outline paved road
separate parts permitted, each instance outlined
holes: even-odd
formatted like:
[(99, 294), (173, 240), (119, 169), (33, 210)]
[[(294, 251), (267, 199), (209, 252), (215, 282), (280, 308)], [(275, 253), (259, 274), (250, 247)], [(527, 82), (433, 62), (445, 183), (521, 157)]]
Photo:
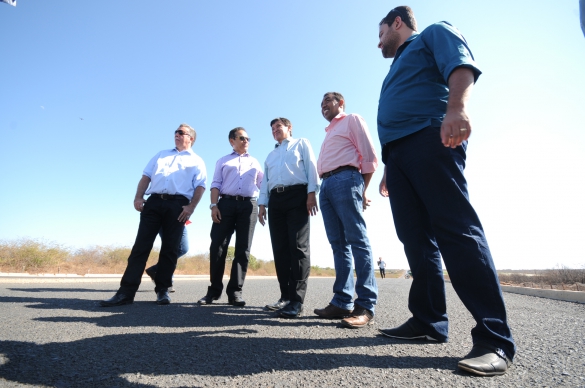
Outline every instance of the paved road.
[(152, 283), (145, 282), (133, 305), (107, 309), (96, 306), (97, 301), (111, 296), (117, 288), (116, 282), (30, 283), (0, 283), (0, 387), (44, 386), (67, 387), (145, 387), (256, 386), (284, 387), (305, 386), (375, 387), (394, 386), (506, 387), (510, 386), (527, 387), (554, 386), (585, 387), (585, 305), (505, 293), (510, 322), (520, 351), (508, 375), (491, 378), (479, 378), (456, 371), (456, 362), (471, 349), (469, 331), (475, 324), (448, 284), (448, 305), (451, 321), (450, 342), (443, 344), (405, 343), (377, 335), (376, 328), (399, 325), (408, 318), (407, 299), (410, 280), (388, 279), (379, 282), (380, 301), (377, 307), (376, 325), (360, 330), (343, 329), (337, 322), (318, 319), (312, 313), (313, 308), (325, 306), (330, 298), (333, 279), (315, 278), (310, 280), (305, 316), (297, 320), (280, 319), (260, 307), (278, 298), (276, 279), (248, 279), (244, 295), (248, 305), (243, 308), (228, 306), (225, 296), (213, 306), (197, 306), (195, 301), (205, 294), (207, 283), (203, 280), (177, 280), (172, 305), (156, 306)]

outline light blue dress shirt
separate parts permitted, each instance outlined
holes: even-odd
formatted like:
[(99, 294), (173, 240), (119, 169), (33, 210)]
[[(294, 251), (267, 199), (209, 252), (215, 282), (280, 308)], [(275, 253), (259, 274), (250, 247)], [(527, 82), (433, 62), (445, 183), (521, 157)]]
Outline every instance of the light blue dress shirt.
[(161, 151), (152, 158), (144, 169), (143, 174), (151, 179), (150, 185), (145, 194), (161, 194), (182, 195), (191, 200), (194, 194), (194, 190), (199, 186), (205, 188), (207, 175), (205, 165), (202, 159), (190, 149), (179, 152), (176, 148)]
[(260, 194), (258, 201), (258, 205), (268, 206), (268, 202), (271, 190), (278, 186), (290, 186), (294, 185), (307, 184), (307, 193), (315, 192), (317, 195), (320, 187), (315, 156), (308, 140), (303, 138), (299, 139), (294, 139), (290, 137), (284, 140), (266, 158), (264, 170), (264, 178), (261, 185)]

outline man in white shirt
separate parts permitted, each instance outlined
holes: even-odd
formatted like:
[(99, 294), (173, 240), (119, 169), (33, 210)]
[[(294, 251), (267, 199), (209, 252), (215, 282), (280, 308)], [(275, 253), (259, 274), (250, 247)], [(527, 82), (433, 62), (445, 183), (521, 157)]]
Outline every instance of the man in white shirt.
[[(175, 148), (161, 151), (153, 157), (147, 165), (139, 182), (134, 202), (134, 208), (141, 213), (138, 233), (117, 293), (111, 298), (100, 302), (100, 306), (107, 307), (131, 304), (141, 282), (141, 278), (154, 242), (158, 233), (162, 229), (162, 241), (155, 280), (156, 303), (162, 305), (171, 303), (168, 290), (172, 285), (172, 276), (176, 266), (180, 242), (185, 225), (194, 211), (205, 189), (206, 171), (203, 160), (190, 149), (196, 138), (196, 131), (186, 124), (181, 124), (174, 134)], [(145, 194), (150, 195), (147, 201), (143, 198)]]
[(271, 310), (279, 310), (282, 317), (295, 318), (301, 315), (310, 271), (310, 245), (309, 241), (310, 229), (309, 216), (317, 214), (318, 210), (316, 198), (319, 188), (316, 160), (308, 139), (292, 139), (292, 123), (286, 118), (279, 117), (270, 122), (274, 139), (278, 142), (275, 149), (268, 155), (265, 162), (264, 175), (258, 200), (259, 210), (258, 216), (260, 223), (264, 226), (268, 210), (269, 227), (276, 271), (281, 293), (280, 299), (274, 304), (265, 306)]

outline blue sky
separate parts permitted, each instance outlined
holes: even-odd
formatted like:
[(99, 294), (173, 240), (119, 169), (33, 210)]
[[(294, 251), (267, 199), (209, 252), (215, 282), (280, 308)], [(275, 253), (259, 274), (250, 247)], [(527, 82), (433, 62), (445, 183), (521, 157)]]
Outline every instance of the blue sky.
[[(326, 124), (318, 109), (323, 93), (337, 90), (346, 96), (348, 112), (361, 114), (369, 125), (378, 152), (376, 116), (380, 87), (392, 61), (383, 59), (377, 46), (379, 22), (396, 3), (381, 1), (356, 2), (331, 0), (286, 2), (250, 1), (138, 1), (108, 2), (19, 0), (16, 8), (0, 3), (0, 96), (0, 164), (2, 168), (0, 203), (0, 240), (29, 237), (77, 248), (99, 245), (132, 246), (140, 217), (132, 203), (137, 183), (148, 160), (161, 149), (173, 147), (173, 132), (182, 121), (191, 124), (199, 134), (194, 149), (206, 162), (210, 175), (217, 159), (230, 151), (226, 133), (236, 126), (244, 126), (252, 138), (250, 153), (262, 163), (274, 145), (268, 122), (281, 115), (292, 120), (295, 137), (308, 137), (318, 155)], [(585, 266), (581, 241), (585, 235), (585, 108), (585, 39), (579, 25), (578, 1), (503, 1), (477, 2), (447, 0), (439, 2), (411, 1), (420, 29), (444, 19), (458, 27), (466, 38), (483, 73), (473, 91), (469, 110), (473, 127), (466, 170), (471, 200), (482, 219), (497, 268), (551, 268), (558, 264)], [(374, 176), (368, 193), (373, 202), (365, 216), (375, 257), (382, 256), (391, 268), (408, 268), (401, 244), (396, 237), (388, 201), (376, 194), (382, 168)], [(207, 252), (211, 223), (207, 190), (189, 226), (191, 253)], [(312, 264), (334, 266), (320, 215), (311, 219)], [(272, 260), (268, 228), (258, 225), (251, 252), (260, 259)]]

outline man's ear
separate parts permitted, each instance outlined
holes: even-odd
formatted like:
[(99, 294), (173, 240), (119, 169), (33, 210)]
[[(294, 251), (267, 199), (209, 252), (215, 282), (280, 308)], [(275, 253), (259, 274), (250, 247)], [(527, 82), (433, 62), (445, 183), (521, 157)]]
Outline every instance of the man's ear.
[(342, 99), (340, 99), (339, 101), (340, 109), (341, 107), (344, 112), (345, 112), (345, 101)]

